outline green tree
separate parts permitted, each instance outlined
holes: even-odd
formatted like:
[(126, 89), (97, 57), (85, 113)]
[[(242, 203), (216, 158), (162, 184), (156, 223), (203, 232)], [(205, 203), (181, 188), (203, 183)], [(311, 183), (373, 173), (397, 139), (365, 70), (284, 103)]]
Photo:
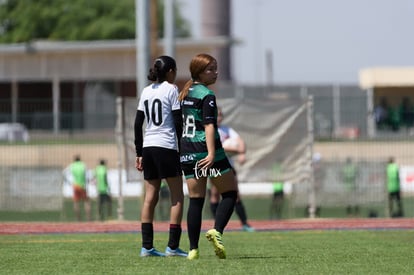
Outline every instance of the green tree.
[[(0, 0), (0, 43), (20, 43), (38, 39), (55, 40), (99, 40), (122, 39), (133, 39), (135, 36), (135, 0), (121, 0), (117, 1), (111, 0)], [(176, 33), (177, 37), (186, 37), (190, 35), (188, 22), (183, 19), (179, 12), (178, 7), (176, 7)], [(163, 0), (158, 0), (158, 23), (159, 29), (158, 33), (162, 36), (163, 32)]]

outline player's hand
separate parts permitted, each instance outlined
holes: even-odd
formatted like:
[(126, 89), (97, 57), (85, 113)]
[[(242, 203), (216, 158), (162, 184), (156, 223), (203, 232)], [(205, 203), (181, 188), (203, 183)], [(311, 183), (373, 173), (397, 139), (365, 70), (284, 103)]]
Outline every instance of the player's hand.
[(214, 155), (207, 155), (205, 158), (198, 161), (198, 167), (203, 170), (208, 169), (214, 164)]
[(135, 166), (138, 171), (142, 172), (143, 170), (142, 161), (142, 157), (136, 157), (136, 161)]
[(246, 161), (246, 157), (245, 153), (241, 153), (237, 155), (237, 160), (240, 165), (243, 165)]

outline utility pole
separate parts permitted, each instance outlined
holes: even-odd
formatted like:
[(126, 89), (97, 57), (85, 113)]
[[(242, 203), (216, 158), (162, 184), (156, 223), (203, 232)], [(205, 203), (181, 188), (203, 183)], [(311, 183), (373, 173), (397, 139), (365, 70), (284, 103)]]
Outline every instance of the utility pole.
[[(158, 1), (156, 0), (151, 0), (150, 3), (151, 3), (150, 8), (150, 38), (150, 60), (155, 60), (155, 58), (159, 56), (158, 41), (158, 22), (157, 18), (158, 10)], [(149, 67), (145, 68), (148, 72)], [(152, 64), (150, 61), (149, 65), (150, 67)]]

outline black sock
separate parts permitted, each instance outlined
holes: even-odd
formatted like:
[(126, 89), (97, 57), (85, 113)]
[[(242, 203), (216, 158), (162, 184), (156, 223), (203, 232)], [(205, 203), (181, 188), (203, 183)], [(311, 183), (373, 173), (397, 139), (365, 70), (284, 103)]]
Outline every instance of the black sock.
[(189, 203), (189, 205), (187, 215), (187, 226), (188, 234), (190, 245), (190, 250), (199, 248), (198, 247), (199, 239), (201, 230), (202, 218), (202, 212), (205, 199), (206, 198), (190, 198)]
[(149, 249), (153, 248), (153, 232), (154, 234), (153, 228), (153, 224), (151, 223), (143, 223), (141, 224), (142, 240), (142, 247)]
[(174, 250), (178, 248), (182, 231), (181, 225), (177, 224), (170, 224), (169, 231), (169, 236), (168, 247)]
[(218, 202), (214, 203), (210, 203), (210, 208), (212, 215), (213, 218), (215, 218), (217, 208), (219, 204)]
[(230, 219), (232, 214), (235, 207), (235, 203), (237, 198), (237, 191), (227, 191), (229, 192), (222, 193), (222, 199), (218, 205), (215, 219), (215, 223), (214, 228), (221, 233), (223, 233), (225, 227)]
[(236, 200), (235, 209), (236, 213), (238, 216), (242, 224), (243, 225), (247, 225), (247, 217), (245, 209), (243, 204), (241, 200), (237, 201)]

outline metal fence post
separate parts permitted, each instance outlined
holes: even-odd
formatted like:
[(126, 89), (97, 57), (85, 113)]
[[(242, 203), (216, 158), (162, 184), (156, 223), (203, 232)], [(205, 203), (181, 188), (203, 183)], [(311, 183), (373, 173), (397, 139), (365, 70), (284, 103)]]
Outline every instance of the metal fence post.
[(309, 151), (308, 168), (310, 185), (309, 200), (309, 207), (308, 209), (310, 218), (315, 218), (316, 208), (316, 195), (314, 174), (313, 167), (313, 145), (314, 141), (313, 112), (313, 96), (309, 94), (307, 104), (307, 113), (308, 141), (308, 153)]
[(117, 110), (118, 116), (116, 130), (116, 136), (118, 151), (118, 163), (117, 161), (118, 169), (118, 182), (119, 186), (118, 207), (117, 211), (118, 215), (118, 220), (124, 220), (124, 210), (123, 195), (122, 180), (123, 164), (124, 150), (125, 150), (123, 134), (124, 130), (124, 101), (122, 97), (117, 97), (116, 102), (117, 106)]

